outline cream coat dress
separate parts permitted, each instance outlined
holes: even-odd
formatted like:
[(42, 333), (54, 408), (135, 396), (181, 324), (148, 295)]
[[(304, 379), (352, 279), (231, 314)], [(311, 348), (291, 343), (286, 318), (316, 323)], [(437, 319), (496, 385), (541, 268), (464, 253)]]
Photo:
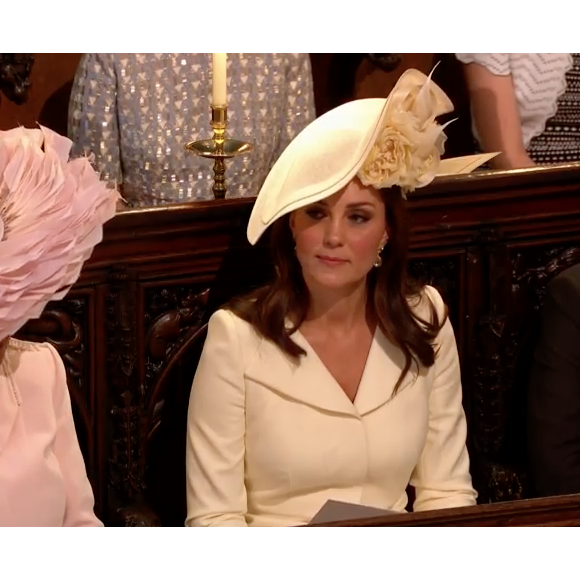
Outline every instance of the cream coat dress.
[[(189, 407), (186, 461), (187, 473), (187, 526), (292, 526), (306, 524), (329, 499), (403, 512), (407, 504), (406, 486), (411, 483), (416, 491), (415, 511), (472, 505), (477, 501), (470, 477), (458, 355), (451, 323), (447, 320), (437, 339), (438, 352), (434, 366), (407, 375), (394, 398), (391, 394), (405, 362), (402, 353), (377, 329), (353, 404), (298, 330), (292, 337), (308, 354), (295, 364), (274, 343), (260, 337), (249, 324), (227, 310), (218, 310), (210, 318), (207, 337), (193, 384)], [(442, 317), (445, 306), (436, 289), (428, 287), (413, 308), (425, 318), (429, 315), (428, 299), (432, 300)]]

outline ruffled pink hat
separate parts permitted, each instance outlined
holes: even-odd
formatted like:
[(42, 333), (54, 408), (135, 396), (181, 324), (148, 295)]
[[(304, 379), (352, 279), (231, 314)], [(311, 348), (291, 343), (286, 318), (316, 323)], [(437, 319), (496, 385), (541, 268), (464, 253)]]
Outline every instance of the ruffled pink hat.
[(37, 129), (18, 128), (8, 131), (0, 131), (0, 341), (16, 332), (30, 319), (38, 318), (49, 301), (62, 299), (78, 279), (83, 265), (102, 238), (103, 224), (115, 215), (119, 193), (100, 180), (87, 157), (69, 160), (69, 154), (72, 144), (70, 140), (44, 127)]

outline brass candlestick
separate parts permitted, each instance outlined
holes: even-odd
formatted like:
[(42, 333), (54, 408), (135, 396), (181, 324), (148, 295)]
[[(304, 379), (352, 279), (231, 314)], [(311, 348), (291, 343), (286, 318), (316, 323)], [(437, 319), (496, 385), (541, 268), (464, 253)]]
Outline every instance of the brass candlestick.
[(209, 139), (193, 141), (186, 144), (184, 148), (202, 157), (214, 159), (214, 183), (212, 189), (215, 199), (224, 199), (226, 194), (227, 188), (225, 181), (225, 169), (226, 171), (225, 159), (231, 158), (251, 151), (253, 146), (249, 143), (233, 139), (229, 139), (225, 138), (225, 132), (227, 124), (227, 105), (223, 106), (215, 106), (211, 105), (211, 126), (213, 130), (213, 138)]

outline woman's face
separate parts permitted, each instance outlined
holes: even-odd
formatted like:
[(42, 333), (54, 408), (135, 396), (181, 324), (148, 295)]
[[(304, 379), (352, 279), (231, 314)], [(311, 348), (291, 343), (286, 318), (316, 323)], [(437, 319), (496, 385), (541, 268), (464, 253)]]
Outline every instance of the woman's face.
[(326, 199), (295, 211), (290, 215), (290, 226), (296, 245), (296, 254), (301, 266), (306, 285), (310, 287), (314, 284), (321, 287), (337, 289), (356, 285), (365, 279), (377, 258), (378, 252), (386, 243), (388, 237), (384, 203), (380, 192), (373, 188), (363, 186), (359, 179), (354, 179), (345, 189)]

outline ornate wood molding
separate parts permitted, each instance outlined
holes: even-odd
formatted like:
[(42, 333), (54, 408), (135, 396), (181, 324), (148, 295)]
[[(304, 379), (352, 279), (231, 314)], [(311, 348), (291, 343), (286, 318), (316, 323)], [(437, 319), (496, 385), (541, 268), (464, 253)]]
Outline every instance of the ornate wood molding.
[(23, 53), (0, 53), (0, 102), (2, 93), (6, 96), (7, 99), (19, 105), (23, 104), (27, 101), (30, 85), (30, 77), (34, 61), (34, 55)]
[(137, 290), (133, 272), (123, 265), (114, 265), (109, 272), (105, 311), (106, 315), (107, 370), (109, 390), (110, 422), (110, 481), (113, 492), (118, 496), (114, 500), (121, 502), (130, 502), (139, 497), (143, 490), (144, 457), (142, 457), (139, 439), (139, 424), (141, 419), (142, 391), (137, 370), (138, 360), (138, 346), (137, 342), (138, 330), (136, 303)]

